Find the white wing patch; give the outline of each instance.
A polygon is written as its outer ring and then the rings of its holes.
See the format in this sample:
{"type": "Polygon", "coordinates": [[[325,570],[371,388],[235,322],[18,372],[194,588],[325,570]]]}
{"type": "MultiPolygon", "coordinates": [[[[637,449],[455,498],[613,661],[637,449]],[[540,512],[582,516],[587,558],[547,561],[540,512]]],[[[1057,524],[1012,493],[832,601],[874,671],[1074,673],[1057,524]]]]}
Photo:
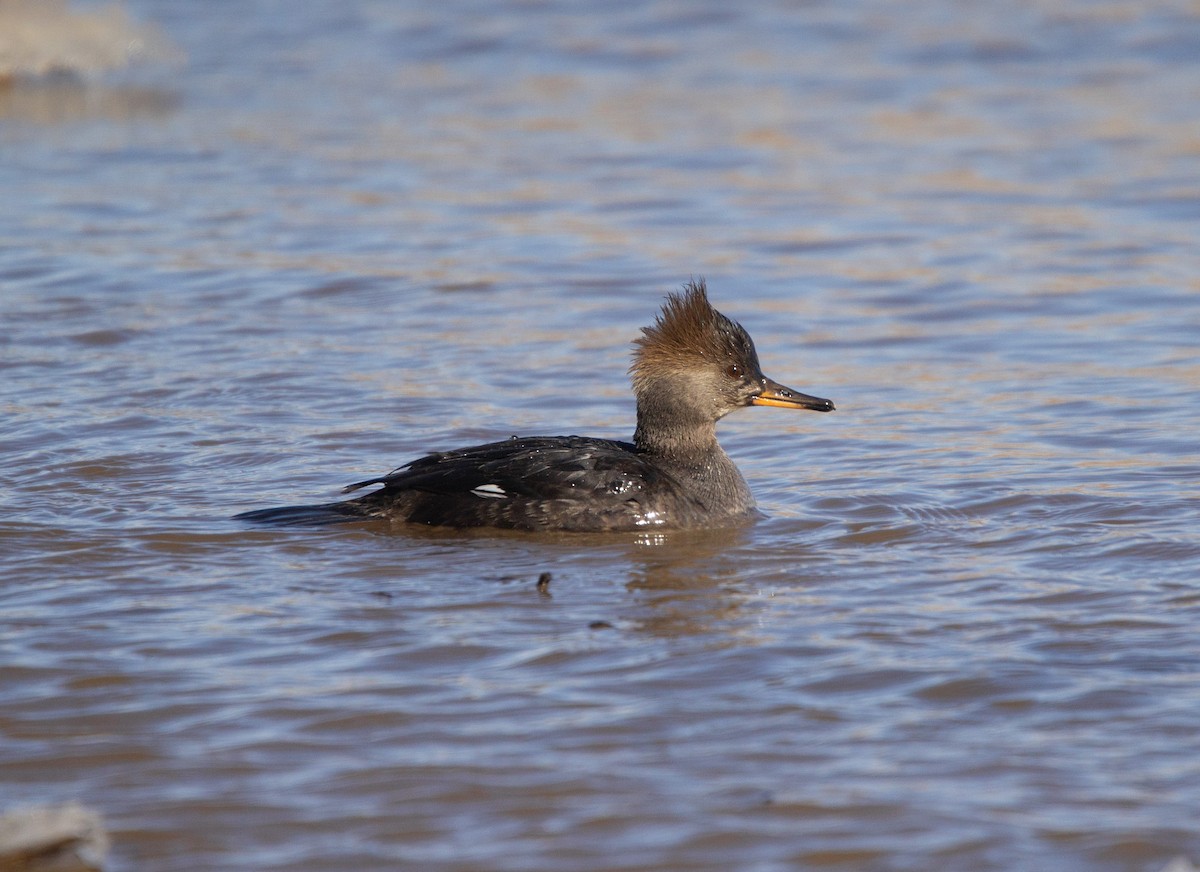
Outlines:
{"type": "Polygon", "coordinates": [[[471,493],[481,498],[496,499],[502,499],[508,496],[505,490],[498,485],[489,483],[480,485],[474,488],[471,493]]]}

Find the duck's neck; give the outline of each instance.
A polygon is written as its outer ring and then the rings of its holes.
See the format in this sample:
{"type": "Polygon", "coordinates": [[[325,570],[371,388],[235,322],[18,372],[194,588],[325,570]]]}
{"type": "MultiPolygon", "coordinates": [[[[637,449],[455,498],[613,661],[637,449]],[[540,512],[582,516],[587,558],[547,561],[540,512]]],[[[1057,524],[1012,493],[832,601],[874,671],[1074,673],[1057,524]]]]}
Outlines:
{"type": "Polygon", "coordinates": [[[637,426],[633,441],[640,451],[654,458],[656,462],[687,484],[690,495],[709,506],[711,510],[739,514],[749,511],[755,507],[752,495],[739,470],[718,443],[715,430],[716,421],[709,415],[698,414],[694,405],[674,402],[670,396],[656,396],[649,392],[638,397],[637,426]]]}

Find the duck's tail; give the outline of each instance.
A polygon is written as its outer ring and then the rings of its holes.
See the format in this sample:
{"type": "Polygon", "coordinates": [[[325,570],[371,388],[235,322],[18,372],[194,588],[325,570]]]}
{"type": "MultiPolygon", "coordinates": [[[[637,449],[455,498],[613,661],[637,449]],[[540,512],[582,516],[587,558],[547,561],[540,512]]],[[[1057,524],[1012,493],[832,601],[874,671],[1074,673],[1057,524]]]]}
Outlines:
{"type": "Polygon", "coordinates": [[[249,511],[235,515],[233,519],[273,525],[292,526],[324,525],[367,520],[378,515],[371,507],[357,500],[323,504],[276,507],[249,511]]]}

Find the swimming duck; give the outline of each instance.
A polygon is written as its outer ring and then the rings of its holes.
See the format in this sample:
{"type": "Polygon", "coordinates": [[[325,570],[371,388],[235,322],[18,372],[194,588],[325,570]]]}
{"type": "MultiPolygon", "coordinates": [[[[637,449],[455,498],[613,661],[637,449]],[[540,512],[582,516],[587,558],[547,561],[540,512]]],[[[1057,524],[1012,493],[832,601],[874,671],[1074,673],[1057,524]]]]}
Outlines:
{"type": "Polygon", "coordinates": [[[235,517],[242,520],[289,524],[322,523],[379,518],[414,524],[464,528],[490,527],[534,531],[625,531],[717,527],[739,522],[756,514],[755,500],[740,471],[718,443],[715,424],[728,413],[749,405],[830,412],[836,408],[830,400],[803,394],[763,375],[753,341],[743,327],[711,307],[703,280],[689,282],[681,292],[669,294],[658,318],[635,341],[630,374],[637,407],[637,423],[632,442],[575,436],[520,437],[423,456],[385,475],[348,485],[343,493],[379,486],[368,494],[342,502],[255,510],[235,517]]]}

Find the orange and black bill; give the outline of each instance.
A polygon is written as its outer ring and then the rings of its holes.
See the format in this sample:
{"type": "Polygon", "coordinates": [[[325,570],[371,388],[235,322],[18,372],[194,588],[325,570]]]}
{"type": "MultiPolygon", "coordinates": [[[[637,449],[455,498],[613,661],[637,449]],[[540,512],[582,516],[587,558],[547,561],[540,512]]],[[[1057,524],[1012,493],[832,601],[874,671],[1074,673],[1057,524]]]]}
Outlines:
{"type": "Polygon", "coordinates": [[[761,393],[751,399],[751,405],[770,406],[799,409],[804,409],[825,412],[833,411],[835,407],[831,400],[804,394],[782,385],[768,378],[764,378],[763,387],[761,393]]]}

